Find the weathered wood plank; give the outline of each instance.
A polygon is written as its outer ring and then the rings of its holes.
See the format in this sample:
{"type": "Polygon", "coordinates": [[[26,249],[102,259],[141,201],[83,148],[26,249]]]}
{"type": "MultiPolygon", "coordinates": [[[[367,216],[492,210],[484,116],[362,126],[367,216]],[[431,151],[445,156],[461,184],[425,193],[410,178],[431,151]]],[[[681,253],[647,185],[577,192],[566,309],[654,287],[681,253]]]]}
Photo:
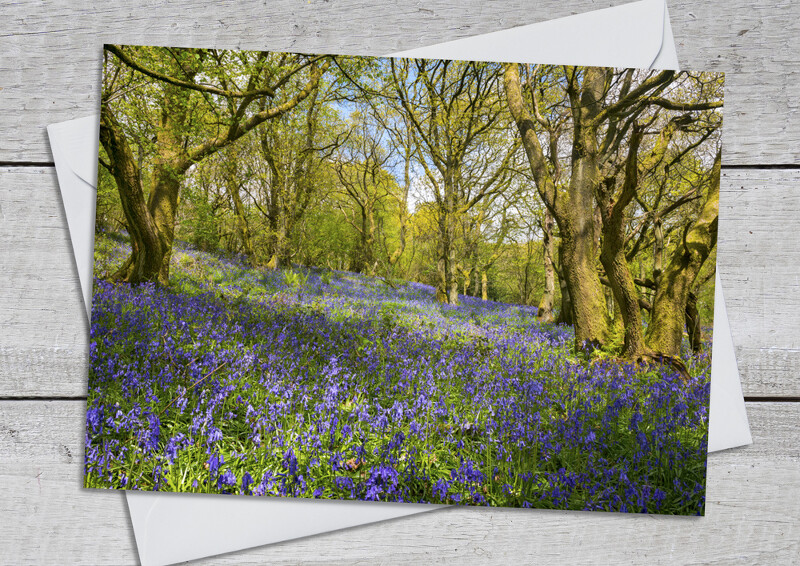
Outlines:
{"type": "Polygon", "coordinates": [[[179,3],[115,0],[98,7],[69,0],[57,0],[46,3],[25,3],[4,7],[4,29],[0,39],[0,95],[5,102],[0,106],[0,119],[4,132],[0,144],[0,161],[47,161],[51,159],[44,129],[45,124],[87,115],[99,109],[100,60],[103,42],[117,43],[278,50],[379,53],[517,25],[622,3],[626,0],[572,0],[566,3],[555,0],[538,0],[539,12],[523,2],[486,3],[482,2],[455,3],[444,0],[423,3],[386,1],[367,5],[357,0],[331,3],[326,0],[313,0],[308,2],[247,0],[231,3],[203,0],[179,3]]]}
{"type": "MultiPolygon", "coordinates": [[[[800,444],[795,440],[800,421],[800,403],[754,403],[747,405],[754,437],[753,446],[710,455],[709,463],[707,516],[703,518],[649,517],[614,514],[463,508],[445,510],[242,552],[198,562],[202,564],[395,563],[424,562],[495,563],[530,562],[532,556],[552,564],[596,564],[600,556],[603,563],[636,563],[671,564],[698,563],[725,564],[737,563],[790,564],[800,555],[800,512],[791,496],[800,490],[800,444]]],[[[15,563],[134,564],[137,558],[122,494],[80,490],[84,405],[80,402],[0,402],[0,485],[0,538],[3,542],[3,555],[15,563]]]]}
{"type": "Polygon", "coordinates": [[[680,63],[684,68],[720,71],[726,72],[723,142],[723,164],[799,164],[800,160],[797,150],[800,139],[800,40],[800,4],[788,1],[763,3],[738,0],[727,2],[684,0],[667,0],[680,63]]]}
{"type": "MultiPolygon", "coordinates": [[[[9,168],[0,171],[0,308],[0,396],[83,396],[86,386],[87,328],[65,220],[53,168],[9,168]]],[[[800,333],[800,258],[800,235],[795,226],[795,219],[800,212],[800,170],[730,170],[723,172],[719,260],[734,341],[746,396],[800,396],[800,352],[796,338],[800,333]]]]}
{"type": "Polygon", "coordinates": [[[88,344],[88,328],[67,226],[54,168],[0,168],[0,311],[0,396],[35,396],[39,395],[68,396],[83,395],[86,391],[88,344]]]}
{"type": "Polygon", "coordinates": [[[739,368],[746,395],[761,396],[787,395],[800,396],[800,351],[797,339],[800,334],[800,260],[800,233],[797,229],[797,218],[800,213],[800,170],[729,170],[722,173],[718,260],[739,368]]]}
{"type": "MultiPolygon", "coordinates": [[[[236,48],[265,48],[313,52],[372,53],[389,52],[499,30],[623,3],[628,0],[539,0],[534,4],[517,0],[497,2],[435,0],[428,2],[378,2],[311,0],[307,2],[246,0],[230,3],[202,0],[181,3],[114,0],[97,7],[68,0],[56,0],[45,3],[17,3],[3,6],[4,31],[0,34],[0,117],[4,134],[0,139],[0,161],[50,162],[44,125],[89,114],[98,108],[101,47],[103,42],[236,48]]],[[[796,148],[800,140],[800,60],[800,3],[787,2],[756,5],[743,1],[674,0],[669,3],[680,60],[685,67],[726,71],[725,162],[729,164],[799,163],[796,148]]]]}
{"type": "Polygon", "coordinates": [[[83,452],[83,402],[0,402],[0,485],[0,536],[2,551],[1,563],[38,564],[50,562],[84,564],[132,564],[137,562],[135,545],[122,493],[81,491],[83,452]]]}

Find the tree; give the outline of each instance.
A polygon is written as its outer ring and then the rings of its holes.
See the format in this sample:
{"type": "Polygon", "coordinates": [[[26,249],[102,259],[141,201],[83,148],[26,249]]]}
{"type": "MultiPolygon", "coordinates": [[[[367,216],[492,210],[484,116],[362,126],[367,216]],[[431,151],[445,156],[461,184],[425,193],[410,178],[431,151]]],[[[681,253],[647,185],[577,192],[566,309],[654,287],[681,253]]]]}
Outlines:
{"type": "Polygon", "coordinates": [[[341,190],[352,205],[352,210],[340,205],[340,209],[346,220],[353,228],[358,235],[350,266],[354,272],[374,272],[378,262],[376,251],[381,210],[385,207],[385,200],[395,197],[397,190],[394,180],[386,170],[391,155],[384,146],[384,132],[375,121],[371,120],[366,107],[362,106],[351,114],[348,139],[340,146],[333,160],[332,165],[337,174],[341,190]]]}
{"type": "Polygon", "coordinates": [[[629,143],[628,156],[621,191],[612,197],[610,193],[615,190],[615,177],[610,177],[598,191],[603,227],[600,260],[609,279],[613,295],[620,309],[625,331],[623,349],[623,354],[630,357],[640,357],[646,350],[642,333],[642,319],[638,293],[624,252],[626,211],[627,206],[633,201],[638,184],[638,154],[643,132],[635,123],[629,143]]]}
{"type": "Polygon", "coordinates": [[[463,275],[464,294],[467,294],[469,284],[473,283],[472,296],[479,296],[484,300],[488,300],[489,285],[488,276],[489,271],[505,252],[506,239],[514,224],[514,220],[509,213],[508,201],[498,198],[504,193],[495,193],[476,206],[471,214],[463,215],[463,241],[465,250],[461,254],[462,260],[456,264],[456,269],[463,275]]]}
{"type": "Polygon", "coordinates": [[[325,107],[328,90],[322,97],[318,88],[302,105],[302,113],[288,114],[260,129],[259,136],[260,146],[255,158],[266,165],[259,177],[261,187],[260,210],[268,221],[268,238],[266,248],[268,260],[267,266],[274,269],[290,265],[293,254],[291,243],[296,226],[300,223],[313,199],[320,191],[321,171],[325,162],[339,146],[341,137],[325,131],[328,122],[325,107]]]}
{"type": "Polygon", "coordinates": [[[510,143],[503,119],[503,107],[497,93],[502,70],[498,65],[486,63],[429,60],[390,60],[390,67],[401,109],[414,129],[418,145],[417,160],[433,193],[437,224],[437,298],[440,302],[458,304],[458,291],[456,234],[462,216],[483,199],[501,190],[516,148],[515,143],[510,143]]]}
{"type": "Polygon", "coordinates": [[[543,322],[554,322],[553,312],[555,297],[555,284],[554,241],[553,218],[550,210],[545,210],[543,220],[540,226],[543,234],[543,252],[544,274],[545,278],[544,285],[544,291],[538,304],[537,313],[537,319],[543,322]]]}
{"type": "MultiPolygon", "coordinates": [[[[528,97],[524,95],[518,64],[506,64],[504,82],[510,110],[521,136],[539,195],[557,223],[561,237],[560,254],[561,266],[574,318],[576,346],[580,348],[609,344],[612,326],[597,266],[598,258],[604,267],[626,328],[624,350],[631,355],[643,350],[639,299],[623,248],[627,223],[626,207],[637,197],[639,171],[638,148],[643,132],[637,129],[637,121],[655,108],[675,112],[688,112],[718,108],[722,100],[686,102],[663,97],[663,93],[677,90],[677,74],[671,71],[655,72],[618,71],[602,68],[546,67],[527,72],[528,97]],[[563,162],[570,181],[560,184],[556,176],[563,162]],[[562,152],[559,148],[561,132],[570,134],[571,140],[562,152]],[[550,155],[544,155],[540,135],[550,143],[550,155]],[[625,169],[624,181],[617,186],[617,170],[625,169]],[[564,108],[568,110],[569,122],[566,127],[561,120],[564,108]],[[628,158],[622,158],[626,144],[628,158]]],[[[676,117],[671,123],[677,127],[685,117],[676,117]]]]}
{"type": "MultiPolygon", "coordinates": [[[[524,304],[537,304],[537,320],[547,323],[555,322],[554,312],[556,296],[555,287],[558,270],[556,264],[556,232],[551,211],[544,205],[533,187],[535,182],[528,172],[521,170],[517,172],[518,182],[524,187],[519,190],[519,194],[514,200],[513,205],[516,209],[518,218],[517,223],[523,226],[526,250],[521,293],[521,299],[524,304]],[[533,291],[533,283],[531,275],[531,261],[541,251],[543,286],[541,296],[538,301],[529,296],[533,291]]],[[[553,150],[554,158],[548,157],[558,168],[557,155],[553,150]]]]}
{"type": "MultiPolygon", "coordinates": [[[[400,116],[393,122],[384,119],[380,120],[387,132],[391,151],[401,155],[402,165],[402,178],[395,180],[398,185],[394,206],[396,212],[397,242],[390,246],[388,232],[382,224],[381,228],[383,252],[385,256],[385,272],[387,277],[393,277],[409,243],[410,235],[409,225],[410,221],[409,199],[412,186],[412,160],[417,148],[415,139],[414,131],[406,117],[400,116]]],[[[391,110],[390,105],[384,105],[384,109],[391,110]]]]}
{"type": "MultiPolygon", "coordinates": [[[[641,253],[643,238],[648,235],[648,226],[653,226],[653,276],[651,280],[637,282],[643,287],[659,291],[662,281],[662,258],[665,252],[664,229],[688,231],[700,211],[694,212],[690,205],[702,196],[702,188],[719,173],[704,155],[705,147],[718,144],[719,115],[713,111],[721,104],[721,98],[716,91],[719,85],[700,74],[673,81],[669,96],[675,103],[662,99],[652,105],[645,105],[629,119],[632,123],[627,152],[619,151],[617,162],[611,161],[606,169],[606,176],[598,188],[597,197],[602,219],[602,242],[601,261],[625,326],[624,354],[633,358],[654,355],[675,357],[679,354],[681,330],[685,319],[695,347],[699,346],[699,315],[690,300],[693,295],[687,292],[672,296],[678,303],[662,300],[650,306],[639,294],[636,281],[631,272],[629,262],[641,253]],[[673,343],[650,339],[646,345],[642,329],[641,308],[651,311],[650,338],[664,317],[664,309],[680,312],[679,334],[673,343]],[[624,169],[623,181],[619,184],[617,169],[624,169]],[[638,238],[628,251],[626,247],[638,231],[638,238]],[[640,153],[640,146],[646,142],[649,148],[640,153]],[[636,211],[645,213],[639,218],[634,218],[636,211]],[[646,204],[652,198],[653,205],[646,204]]],[[[692,284],[713,247],[712,243],[697,265],[697,272],[689,278],[692,284]]],[[[688,265],[684,265],[684,275],[689,276],[688,265]]]]}
{"type": "Polygon", "coordinates": [[[553,127],[540,112],[535,94],[530,101],[534,112],[529,110],[523,98],[518,64],[506,64],[504,81],[509,110],[519,130],[539,194],[558,225],[561,236],[561,263],[574,314],[576,346],[583,347],[589,344],[606,344],[609,338],[609,321],[599,276],[595,266],[596,262],[593,235],[594,191],[600,175],[598,137],[602,104],[606,88],[606,76],[601,68],[565,68],[562,82],[572,115],[572,130],[571,173],[569,184],[557,184],[553,174],[553,159],[548,160],[543,151],[535,124],[547,131],[553,131],[553,127]]]}
{"type": "Polygon", "coordinates": [[[654,350],[671,355],[679,354],[683,328],[686,320],[686,311],[692,287],[700,271],[716,244],[719,213],[719,201],[721,154],[717,153],[711,173],[707,181],[707,192],[700,215],[685,231],[666,268],[659,278],[653,306],[653,312],[647,334],[647,342],[654,350]]]}
{"type": "MultiPolygon", "coordinates": [[[[101,103],[100,139],[117,185],[131,239],[131,255],[114,276],[131,283],[151,281],[167,284],[169,280],[169,265],[182,177],[194,165],[240,138],[264,122],[285,114],[316,90],[319,80],[330,64],[330,58],[260,52],[232,52],[163,48],[123,48],[107,44],[107,75],[112,82],[117,75],[114,69],[121,66],[147,77],[157,85],[158,99],[148,101],[158,115],[154,146],[152,185],[147,203],[141,181],[142,175],[126,137],[124,125],[116,115],[116,99],[104,93],[101,103]],[[271,101],[257,112],[250,111],[254,102],[271,101]]],[[[125,96],[136,96],[137,90],[125,96]]]]}

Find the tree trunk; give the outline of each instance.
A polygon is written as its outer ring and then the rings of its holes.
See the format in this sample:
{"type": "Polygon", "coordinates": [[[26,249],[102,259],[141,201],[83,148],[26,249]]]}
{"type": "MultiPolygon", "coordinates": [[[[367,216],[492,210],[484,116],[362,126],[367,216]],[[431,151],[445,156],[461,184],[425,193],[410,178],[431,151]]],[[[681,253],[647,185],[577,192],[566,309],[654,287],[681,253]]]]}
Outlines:
{"type": "Polygon", "coordinates": [[[248,261],[253,265],[255,261],[255,258],[249,226],[247,220],[244,206],[239,193],[239,185],[236,181],[234,168],[230,168],[226,173],[226,182],[229,194],[233,204],[233,211],[236,218],[236,223],[243,249],[248,261]]]}
{"type": "Polygon", "coordinates": [[[612,292],[620,310],[624,327],[624,335],[623,356],[635,358],[645,351],[645,345],[642,328],[642,319],[638,293],[628,266],[620,240],[611,242],[612,238],[606,238],[603,243],[601,255],[601,260],[611,285],[612,292]]]}
{"type": "Polygon", "coordinates": [[[693,292],[689,292],[685,313],[685,322],[689,338],[689,343],[693,353],[698,353],[702,351],[702,332],[699,314],[697,307],[697,295],[693,292]]]}
{"type": "MultiPolygon", "coordinates": [[[[537,319],[542,322],[553,322],[553,309],[555,289],[555,273],[553,259],[554,246],[553,241],[553,222],[552,213],[546,209],[543,230],[544,271],[545,281],[545,287],[544,292],[538,306],[537,315],[537,319]]],[[[527,286],[527,266],[526,264],[526,288],[527,286]]]]}
{"type": "Polygon", "coordinates": [[[370,205],[366,212],[366,216],[363,228],[365,235],[362,240],[363,244],[363,261],[366,267],[370,270],[374,270],[375,262],[374,244],[375,238],[376,226],[374,212],[370,205]]]}
{"type": "Polygon", "coordinates": [[[530,297],[530,277],[531,255],[531,242],[529,240],[527,246],[525,264],[523,270],[523,279],[520,291],[520,296],[521,302],[527,306],[531,304],[532,300],[530,297]]]}
{"type": "Polygon", "coordinates": [[[653,281],[658,281],[663,271],[663,252],[664,248],[663,235],[663,228],[661,218],[656,218],[653,223],[654,231],[654,258],[653,281]]]}
{"type": "Polygon", "coordinates": [[[111,278],[125,280],[132,284],[157,279],[161,267],[164,250],[157,226],[145,202],[139,171],[134,156],[121,131],[121,127],[109,107],[104,104],[102,108],[100,127],[100,141],[108,156],[111,170],[116,182],[131,241],[131,255],[111,278]]]}
{"type": "Polygon", "coordinates": [[[455,249],[453,239],[452,219],[449,210],[440,211],[438,223],[437,262],[437,281],[436,298],[440,302],[454,305],[458,305],[458,285],[455,273],[455,249]]]}
{"type": "Polygon", "coordinates": [[[605,85],[605,69],[590,67],[585,69],[583,83],[579,88],[574,84],[570,95],[573,119],[573,146],[571,160],[572,173],[567,189],[557,187],[551,175],[534,127],[534,118],[526,108],[522,96],[518,65],[510,64],[505,67],[505,88],[509,109],[521,135],[538,191],[548,209],[552,212],[562,237],[561,255],[562,271],[572,301],[575,331],[575,347],[581,349],[590,349],[607,343],[609,339],[609,320],[602,286],[596,267],[596,247],[594,235],[595,191],[599,181],[599,168],[597,158],[597,135],[599,126],[594,120],[600,111],[605,85]]]}
{"type": "Polygon", "coordinates": [[[593,242],[595,255],[599,256],[602,239],[603,223],[603,212],[600,205],[594,207],[593,220],[593,242]]]}
{"type": "Polygon", "coordinates": [[[270,258],[266,266],[271,269],[279,269],[291,265],[291,250],[289,249],[288,230],[285,224],[285,219],[279,217],[275,226],[271,231],[268,241],[268,247],[270,258]]]}
{"type": "Polygon", "coordinates": [[[559,278],[559,283],[561,294],[561,303],[559,316],[556,322],[560,324],[565,324],[572,325],[574,321],[572,301],[571,301],[568,288],[564,279],[559,278]]]}
{"type": "Polygon", "coordinates": [[[622,191],[615,203],[611,197],[614,193],[613,181],[608,190],[599,192],[601,199],[603,237],[600,258],[609,280],[612,291],[620,310],[624,327],[624,335],[623,356],[635,359],[646,351],[642,327],[641,309],[639,303],[640,298],[628,265],[624,249],[625,237],[625,209],[635,196],[638,182],[638,150],[642,135],[642,131],[635,124],[631,136],[622,191]]]}
{"type": "Polygon", "coordinates": [[[174,237],[174,232],[181,178],[185,171],[182,167],[173,165],[171,161],[167,160],[164,162],[156,165],[154,176],[155,183],[150,196],[149,207],[159,233],[163,249],[158,277],[158,282],[162,285],[167,285],[169,281],[169,265],[174,237]]]}
{"type": "Polygon", "coordinates": [[[437,301],[441,303],[448,303],[448,298],[447,291],[448,285],[447,266],[449,250],[447,244],[447,231],[445,227],[445,218],[441,214],[438,221],[438,234],[436,250],[437,250],[437,273],[436,296],[437,301]]]}
{"type": "Polygon", "coordinates": [[[675,357],[679,354],[685,320],[685,314],[690,291],[701,268],[716,244],[719,211],[720,169],[720,155],[717,154],[711,176],[708,194],[700,216],[686,232],[682,242],[678,245],[663,273],[659,279],[653,305],[651,320],[646,337],[647,343],[654,351],[675,357]]]}
{"type": "Polygon", "coordinates": [[[115,154],[116,166],[123,169],[115,177],[122,202],[128,199],[131,215],[126,214],[126,223],[133,240],[131,256],[115,276],[133,284],[145,281],[155,281],[166,286],[169,281],[169,269],[180,186],[183,175],[192,163],[186,157],[183,147],[183,135],[188,117],[188,93],[171,85],[165,85],[161,119],[156,131],[156,155],[153,174],[153,185],[147,205],[147,218],[138,212],[144,202],[138,172],[135,181],[129,172],[133,159],[129,148],[124,140],[121,128],[105,104],[102,109],[101,128],[106,131],[104,147],[115,154]],[[152,234],[153,229],[160,245],[153,245],[152,234]],[[142,199],[135,204],[131,201],[142,199]]]}
{"type": "Polygon", "coordinates": [[[483,301],[488,301],[488,279],[486,270],[482,268],[481,273],[481,297],[483,301]]]}
{"type": "Polygon", "coordinates": [[[593,347],[606,344],[609,339],[609,321],[602,285],[596,268],[597,248],[594,237],[595,193],[601,178],[597,158],[597,126],[593,121],[600,108],[605,82],[605,70],[593,67],[586,68],[580,95],[580,106],[572,112],[576,117],[573,135],[572,172],[566,197],[561,199],[558,214],[554,215],[559,225],[564,245],[563,268],[569,289],[575,318],[575,341],[578,348],[593,347]]]}
{"type": "Polygon", "coordinates": [[[450,278],[448,298],[448,303],[452,305],[458,305],[458,284],[456,266],[456,259],[455,255],[456,253],[455,246],[453,245],[451,239],[449,254],[449,261],[448,263],[449,267],[448,274],[450,278]]]}
{"type": "Polygon", "coordinates": [[[376,226],[374,218],[374,214],[369,202],[366,203],[358,202],[361,212],[361,220],[351,262],[352,270],[359,273],[366,273],[373,267],[375,262],[374,251],[374,242],[376,226]]]}
{"type": "Polygon", "coordinates": [[[267,241],[267,254],[269,258],[265,267],[271,269],[279,269],[285,265],[286,246],[285,242],[287,230],[286,225],[288,221],[288,212],[285,201],[289,192],[288,181],[283,168],[277,163],[269,142],[268,130],[264,127],[260,133],[260,142],[262,154],[270,169],[271,177],[268,192],[269,199],[267,209],[267,216],[269,227],[269,235],[267,241]]]}
{"type": "Polygon", "coordinates": [[[583,169],[593,169],[592,164],[583,164],[578,161],[578,172],[574,172],[570,188],[569,204],[561,209],[559,228],[562,236],[562,268],[571,300],[574,319],[576,347],[580,349],[592,348],[606,344],[609,339],[609,321],[604,294],[596,266],[595,245],[592,237],[593,229],[593,176],[597,171],[579,171],[583,169]]]}

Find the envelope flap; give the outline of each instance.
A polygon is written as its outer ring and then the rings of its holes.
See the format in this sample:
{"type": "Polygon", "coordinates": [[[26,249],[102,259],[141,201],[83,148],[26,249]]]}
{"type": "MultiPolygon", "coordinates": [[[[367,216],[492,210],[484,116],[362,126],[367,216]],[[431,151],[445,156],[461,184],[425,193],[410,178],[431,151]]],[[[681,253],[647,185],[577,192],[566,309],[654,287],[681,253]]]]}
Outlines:
{"type": "Polygon", "coordinates": [[[612,59],[617,67],[648,68],[655,61],[661,49],[664,34],[665,0],[642,0],[633,3],[483,35],[479,43],[472,37],[396,53],[391,56],[491,61],[513,61],[523,63],[565,64],[593,66],[607,66],[612,59]]]}
{"type": "Polygon", "coordinates": [[[74,120],[50,125],[48,129],[52,144],[58,144],[58,150],[63,153],[66,163],[75,175],[91,186],[96,187],[97,179],[99,131],[99,114],[74,120]],[[94,156],[94,158],[87,158],[87,156],[94,156]]]}
{"type": "Polygon", "coordinates": [[[260,544],[268,544],[379,521],[388,520],[447,507],[445,505],[333,500],[293,499],[272,497],[228,496],[220,498],[214,495],[196,494],[186,498],[183,494],[172,494],[126,491],[140,561],[143,566],[161,566],[234,551],[260,544]]]}
{"type": "Polygon", "coordinates": [[[96,193],[95,189],[98,159],[98,132],[99,118],[97,115],[50,125],[47,129],[68,225],[87,315],[91,316],[94,223],[96,206],[96,193]]]}
{"type": "Polygon", "coordinates": [[[711,387],[709,414],[708,451],[712,452],[753,443],[740,381],[728,378],[728,376],[739,375],[719,271],[717,270],[715,284],[714,317],[712,352],[711,387]]]}

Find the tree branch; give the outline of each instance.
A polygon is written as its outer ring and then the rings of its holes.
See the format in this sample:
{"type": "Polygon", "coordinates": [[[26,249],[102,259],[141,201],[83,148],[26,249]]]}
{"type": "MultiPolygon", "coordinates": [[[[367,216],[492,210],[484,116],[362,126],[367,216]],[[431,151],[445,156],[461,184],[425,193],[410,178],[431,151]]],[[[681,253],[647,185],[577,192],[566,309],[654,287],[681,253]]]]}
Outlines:
{"type": "Polygon", "coordinates": [[[245,92],[223,89],[207,85],[203,85],[188,81],[183,80],[152,70],[137,62],[126,54],[122,49],[115,45],[105,44],[104,49],[112,53],[123,63],[127,66],[145,75],[160,81],[168,83],[176,86],[193,90],[227,97],[238,98],[253,96],[264,96],[275,97],[275,90],[270,87],[266,87],[245,92]]]}
{"type": "Polygon", "coordinates": [[[719,100],[699,103],[687,103],[675,102],[659,97],[649,97],[644,99],[645,103],[659,106],[668,110],[681,111],[692,111],[709,110],[723,107],[723,101],[719,100]]]}
{"type": "Polygon", "coordinates": [[[640,102],[644,94],[668,83],[675,77],[675,71],[663,71],[658,74],[647,79],[635,88],[622,97],[615,103],[602,109],[594,118],[594,123],[599,124],[613,115],[618,114],[637,102],[640,102]]]}

